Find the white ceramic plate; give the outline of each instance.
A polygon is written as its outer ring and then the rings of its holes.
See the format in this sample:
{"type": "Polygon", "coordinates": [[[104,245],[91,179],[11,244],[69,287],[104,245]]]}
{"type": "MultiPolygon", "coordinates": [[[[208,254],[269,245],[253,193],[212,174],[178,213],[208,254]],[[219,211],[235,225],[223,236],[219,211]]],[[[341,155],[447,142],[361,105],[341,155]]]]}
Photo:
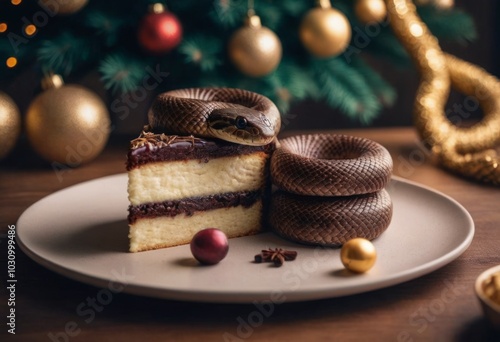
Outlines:
{"type": "Polygon", "coordinates": [[[97,286],[139,295],[191,301],[250,303],[257,300],[298,301],[326,298],[355,294],[385,287],[413,279],[433,271],[457,258],[471,243],[474,232],[474,224],[468,212],[454,200],[433,190],[396,178],[388,186],[394,205],[393,221],[387,231],[374,241],[379,256],[375,265],[368,273],[355,275],[343,270],[338,249],[326,249],[303,246],[281,239],[270,233],[230,240],[229,255],[220,263],[213,266],[200,266],[193,259],[188,245],[154,251],[135,253],[128,253],[127,198],[127,175],[121,174],[90,181],[67,188],[47,196],[27,209],[17,222],[17,242],[24,252],[41,265],[70,278],[97,286]],[[298,258],[277,268],[267,263],[253,264],[253,256],[267,247],[282,247],[298,251],[298,258]]]}

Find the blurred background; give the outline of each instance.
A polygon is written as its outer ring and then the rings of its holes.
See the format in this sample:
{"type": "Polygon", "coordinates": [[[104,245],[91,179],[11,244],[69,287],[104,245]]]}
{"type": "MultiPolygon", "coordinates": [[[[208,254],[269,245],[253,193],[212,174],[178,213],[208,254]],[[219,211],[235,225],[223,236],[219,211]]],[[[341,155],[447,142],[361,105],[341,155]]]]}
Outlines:
{"type": "MultiPolygon", "coordinates": [[[[89,57],[88,62],[82,62],[82,68],[75,68],[63,75],[66,83],[76,83],[86,87],[99,95],[109,109],[111,120],[116,128],[112,134],[134,135],[139,133],[146,119],[146,114],[151,102],[158,92],[186,85],[199,85],[198,75],[206,76],[202,85],[242,85],[252,90],[270,92],[269,84],[277,80],[286,84],[286,71],[277,71],[285,75],[281,79],[264,76],[266,84],[245,75],[227,60],[224,43],[213,41],[219,48],[222,61],[212,61],[216,66],[210,70],[210,59],[205,64],[192,65],[196,52],[207,48],[194,33],[196,26],[207,24],[195,18],[207,15],[201,2],[213,7],[214,1],[169,1],[167,10],[177,15],[184,29],[180,45],[162,56],[137,44],[134,30],[144,24],[137,20],[148,15],[147,8],[152,2],[135,1],[133,6],[126,6],[130,2],[109,2],[110,6],[121,6],[113,12],[91,1],[73,15],[52,18],[32,36],[27,44],[21,43],[25,48],[24,54],[17,58],[17,66],[6,68],[3,64],[0,73],[0,89],[13,99],[23,116],[35,96],[41,92],[40,83],[42,77],[49,69],[43,63],[65,70],[65,56],[52,56],[51,46],[43,43],[65,33],[78,35],[82,40],[105,39],[99,36],[99,26],[113,21],[99,20],[99,10],[106,15],[134,12],[136,23],[129,19],[121,37],[114,42],[107,42],[105,47],[126,55],[134,53],[131,69],[142,59],[153,69],[161,62],[160,69],[170,73],[162,87],[155,88],[130,107],[127,115],[122,117],[111,107],[113,102],[128,93],[126,85],[103,81],[104,75],[113,80],[122,65],[122,71],[130,67],[122,60],[100,56],[101,64],[89,57]],[[84,29],[79,31],[78,20],[89,20],[84,29]],[[88,30],[89,26],[94,27],[95,31],[88,30]]],[[[294,98],[292,89],[289,103],[284,103],[285,111],[284,130],[307,129],[335,129],[353,127],[373,127],[408,126],[412,124],[411,113],[419,77],[411,63],[396,63],[382,53],[372,53],[371,46],[360,52],[360,58],[385,80],[394,90],[396,95],[389,105],[381,105],[367,121],[355,115],[346,115],[346,110],[340,106],[331,105],[332,101],[302,92],[294,98]]],[[[496,76],[500,76],[500,24],[498,18],[500,3],[494,0],[481,0],[477,1],[455,0],[451,10],[462,11],[473,19],[478,37],[467,42],[456,39],[439,39],[444,50],[484,68],[496,76]]],[[[304,62],[307,51],[298,45],[291,45],[290,41],[297,38],[298,24],[306,11],[315,5],[314,1],[303,1],[298,5],[280,8],[276,1],[255,1],[255,10],[261,17],[263,25],[267,25],[277,33],[283,44],[283,63],[291,70],[308,70],[313,62],[304,62]],[[273,11],[288,11],[288,17],[273,19],[273,11]]],[[[40,9],[37,3],[17,0],[9,1],[3,0],[0,11],[0,23],[10,23],[0,36],[23,29],[40,9]]],[[[217,30],[223,30],[229,34],[241,27],[242,12],[248,9],[248,1],[234,1],[240,8],[229,14],[233,23],[214,28],[212,35],[217,36],[217,30]]],[[[347,15],[353,26],[362,27],[362,23],[358,22],[350,0],[331,2],[347,15]]],[[[454,31],[453,20],[444,16],[441,25],[436,18],[447,9],[436,9],[430,17],[436,27],[450,27],[448,36],[452,36],[454,31]]],[[[461,94],[452,93],[449,103],[461,103],[463,98],[461,94]]],[[[2,58],[8,58],[10,51],[4,47],[2,58]]],[[[83,56],[88,50],[83,44],[80,51],[83,56]]],[[[78,52],[80,41],[73,42],[78,52]]],[[[457,32],[457,36],[464,37],[464,32],[457,32]]],[[[221,16],[218,21],[230,20],[221,16]]],[[[220,6],[231,1],[220,1],[220,6]]],[[[303,81],[291,79],[290,83],[303,81]]],[[[100,48],[99,54],[107,49],[100,48]]],[[[297,1],[284,1],[290,4],[297,1]]]]}
{"type": "MultiPolygon", "coordinates": [[[[481,0],[477,1],[455,0],[455,6],[464,10],[473,18],[477,33],[477,39],[465,45],[441,41],[443,50],[472,63],[480,66],[495,76],[500,77],[500,23],[498,19],[500,14],[500,2],[492,0],[481,0]]],[[[412,116],[413,104],[418,84],[418,75],[414,67],[397,69],[392,65],[379,59],[373,59],[369,60],[375,67],[397,90],[398,95],[394,106],[384,109],[379,117],[375,119],[370,126],[380,127],[401,126],[410,126],[412,122],[412,116]]],[[[363,127],[363,125],[352,120],[331,110],[323,105],[309,101],[305,101],[293,107],[292,113],[296,115],[296,119],[290,121],[289,129],[310,129],[333,128],[363,127]],[[307,116],[299,114],[307,112],[307,116]]],[[[452,91],[448,104],[463,103],[464,95],[452,91]]],[[[479,119],[481,115],[479,110],[475,115],[479,119]]]]}
{"type": "MultiPolygon", "coordinates": [[[[500,2],[492,0],[469,1],[465,0],[455,0],[455,6],[465,11],[473,18],[477,33],[477,39],[466,45],[441,41],[443,50],[472,63],[480,66],[499,78],[500,74],[500,2]]],[[[397,98],[393,106],[382,110],[381,115],[375,119],[370,126],[382,127],[399,126],[410,126],[412,122],[412,114],[414,98],[418,83],[418,75],[413,67],[405,68],[394,68],[393,64],[384,60],[371,58],[371,63],[397,91],[397,98]]],[[[293,107],[293,112],[298,119],[291,121],[289,129],[297,129],[304,128],[311,129],[332,128],[363,127],[363,125],[333,111],[324,105],[309,101],[305,101],[293,107]],[[301,116],[304,111],[309,114],[301,116]]],[[[464,95],[452,91],[448,104],[463,103],[464,95]]],[[[478,119],[481,115],[479,110],[475,115],[478,119]]]]}

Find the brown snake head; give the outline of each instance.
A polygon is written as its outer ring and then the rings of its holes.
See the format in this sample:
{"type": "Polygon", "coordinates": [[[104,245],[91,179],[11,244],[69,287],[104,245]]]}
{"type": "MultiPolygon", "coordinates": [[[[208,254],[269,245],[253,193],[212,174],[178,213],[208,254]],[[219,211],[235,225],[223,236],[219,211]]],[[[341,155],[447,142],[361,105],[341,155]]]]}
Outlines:
{"type": "Polygon", "coordinates": [[[269,119],[262,112],[249,108],[222,108],[213,110],[209,115],[207,119],[208,129],[213,136],[227,141],[248,145],[253,145],[258,146],[270,143],[274,140],[276,133],[269,119]]]}
{"type": "Polygon", "coordinates": [[[153,131],[174,135],[192,135],[205,138],[217,138],[238,144],[260,146],[268,144],[274,141],[280,129],[281,121],[279,110],[271,100],[266,97],[256,93],[241,89],[225,88],[190,88],[169,91],[159,95],[155,100],[148,115],[149,125],[153,131]]]}

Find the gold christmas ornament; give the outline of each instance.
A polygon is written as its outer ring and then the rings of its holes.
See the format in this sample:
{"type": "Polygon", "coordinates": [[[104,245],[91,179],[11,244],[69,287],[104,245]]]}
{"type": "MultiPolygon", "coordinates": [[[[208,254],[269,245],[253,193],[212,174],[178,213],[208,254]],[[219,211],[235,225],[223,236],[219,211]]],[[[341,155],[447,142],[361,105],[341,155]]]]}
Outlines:
{"type": "Polygon", "coordinates": [[[275,70],[281,61],[282,53],[282,46],[278,37],[274,32],[267,28],[262,26],[260,18],[250,10],[244,26],[237,30],[231,37],[228,46],[229,56],[234,65],[243,73],[252,77],[260,77],[268,74],[275,70]]]}
{"type": "Polygon", "coordinates": [[[341,249],[341,261],[345,268],[349,270],[354,272],[361,273],[365,272],[372,268],[375,263],[377,254],[374,246],[369,240],[362,238],[355,238],[350,240],[343,245],[341,249]]]}
{"type": "MultiPolygon", "coordinates": [[[[421,77],[414,108],[414,119],[416,128],[425,145],[429,147],[441,165],[448,169],[464,176],[488,183],[500,185],[500,158],[495,150],[500,144],[500,81],[479,67],[442,52],[437,40],[418,16],[414,4],[406,0],[386,0],[391,25],[396,35],[413,58],[420,73],[421,77]],[[465,108],[482,106],[484,117],[480,122],[470,127],[458,127],[447,119],[445,108],[451,86],[468,96],[464,102],[465,108]]],[[[466,121],[470,113],[461,109],[452,120],[458,123],[466,121]]],[[[461,104],[454,104],[461,108],[461,104]]]]}
{"type": "Polygon", "coordinates": [[[73,14],[77,12],[83,8],[88,2],[88,0],[55,0],[57,1],[51,0],[39,0],[40,5],[47,9],[52,13],[60,15],[68,15],[73,14]]]}
{"type": "Polygon", "coordinates": [[[377,23],[381,22],[386,18],[387,14],[387,9],[384,0],[357,0],[355,6],[355,12],[356,16],[360,22],[366,24],[375,22],[377,23]]]}
{"type": "Polygon", "coordinates": [[[15,145],[19,137],[21,130],[21,118],[18,107],[12,99],[6,94],[0,91],[0,159],[4,158],[12,149],[15,145]]]}
{"type": "Polygon", "coordinates": [[[102,151],[108,139],[110,128],[110,122],[108,110],[102,101],[97,95],[85,88],[77,85],[64,85],[60,76],[53,75],[43,80],[42,87],[46,90],[36,97],[28,108],[26,116],[26,132],[29,140],[35,151],[42,157],[51,162],[56,162],[74,167],[93,159],[102,151]]]}
{"type": "Polygon", "coordinates": [[[321,58],[333,57],[342,53],[347,47],[351,39],[351,28],[348,20],[343,13],[333,8],[329,0],[317,0],[317,7],[308,11],[302,21],[299,32],[301,41],[307,50],[312,54],[321,58]]]}

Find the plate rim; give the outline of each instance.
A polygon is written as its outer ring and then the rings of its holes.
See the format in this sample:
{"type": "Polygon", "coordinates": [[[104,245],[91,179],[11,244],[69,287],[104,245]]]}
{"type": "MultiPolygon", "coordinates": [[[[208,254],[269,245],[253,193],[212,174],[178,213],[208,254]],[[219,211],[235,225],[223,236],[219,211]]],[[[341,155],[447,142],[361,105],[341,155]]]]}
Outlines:
{"type": "MultiPolygon", "coordinates": [[[[341,291],[337,289],[332,293],[332,288],[312,289],[284,292],[287,296],[286,302],[295,302],[335,298],[363,293],[398,285],[431,273],[453,261],[466,251],[472,242],[475,232],[475,225],[472,217],[465,207],[452,197],[428,186],[417,182],[393,175],[391,180],[424,190],[447,200],[459,209],[467,219],[466,224],[468,228],[465,238],[450,251],[436,259],[400,272],[395,273],[369,283],[355,284],[341,291]],[[294,295],[294,291],[300,293],[300,295],[294,295]]],[[[128,284],[122,292],[135,295],[163,299],[196,302],[221,303],[237,303],[246,304],[261,300],[268,299],[272,289],[265,293],[261,291],[252,292],[248,291],[233,292],[209,290],[205,291],[184,289],[167,289],[157,286],[128,284]]],[[[88,183],[108,181],[112,179],[126,177],[128,173],[119,173],[84,181],[58,190],[39,199],[25,209],[16,222],[16,242],[24,253],[34,261],[43,267],[60,275],[79,282],[97,287],[104,288],[109,283],[111,279],[80,272],[57,263],[44,257],[33,251],[23,242],[19,234],[19,225],[32,210],[43,201],[79,187],[85,187],[88,183]]],[[[389,183],[388,187],[394,186],[389,183]]]]}

